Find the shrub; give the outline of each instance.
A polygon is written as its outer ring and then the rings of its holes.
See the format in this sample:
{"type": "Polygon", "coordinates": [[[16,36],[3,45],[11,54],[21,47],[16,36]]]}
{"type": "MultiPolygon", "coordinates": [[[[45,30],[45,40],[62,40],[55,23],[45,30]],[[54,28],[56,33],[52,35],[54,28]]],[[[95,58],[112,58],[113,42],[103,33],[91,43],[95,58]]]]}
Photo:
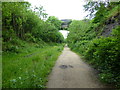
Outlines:
{"type": "Polygon", "coordinates": [[[69,28],[70,29],[70,33],[67,40],[68,42],[68,46],[73,50],[79,53],[84,56],[84,57],[88,63],[89,63],[100,72],[99,77],[100,75],[100,80],[104,82],[113,84],[117,86],[118,87],[120,87],[120,71],[119,73],[120,67],[120,41],[120,26],[115,29],[112,30],[112,35],[108,37],[99,37],[98,39],[96,35],[95,37],[95,31],[90,30],[91,26],[90,28],[81,30],[81,27],[79,27],[83,24],[79,25],[81,23],[72,23],[69,28]]]}

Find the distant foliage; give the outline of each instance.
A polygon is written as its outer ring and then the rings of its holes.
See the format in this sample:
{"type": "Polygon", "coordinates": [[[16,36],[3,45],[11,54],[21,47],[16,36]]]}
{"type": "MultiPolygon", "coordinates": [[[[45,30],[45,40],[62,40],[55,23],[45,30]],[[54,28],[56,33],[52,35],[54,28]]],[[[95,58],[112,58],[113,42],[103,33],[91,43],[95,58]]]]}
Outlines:
{"type": "Polygon", "coordinates": [[[54,16],[50,16],[47,20],[47,22],[53,25],[59,30],[60,30],[62,21],[61,21],[57,18],[54,16]]]}
{"type": "Polygon", "coordinates": [[[90,29],[91,24],[89,20],[85,20],[79,21],[76,20],[72,21],[72,23],[70,25],[68,30],[71,32],[68,34],[67,42],[70,44],[68,44],[71,48],[76,49],[73,47],[78,47],[82,45],[83,46],[89,41],[87,40],[91,40],[94,36],[95,38],[95,32],[94,32],[91,30],[90,29]],[[94,33],[91,33],[92,32],[94,33]]]}

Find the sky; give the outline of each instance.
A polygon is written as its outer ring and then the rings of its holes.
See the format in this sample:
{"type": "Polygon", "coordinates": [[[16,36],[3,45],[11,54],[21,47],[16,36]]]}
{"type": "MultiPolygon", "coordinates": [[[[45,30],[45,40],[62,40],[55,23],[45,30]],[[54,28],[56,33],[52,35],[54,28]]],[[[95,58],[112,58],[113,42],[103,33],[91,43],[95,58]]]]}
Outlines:
{"type": "Polygon", "coordinates": [[[61,20],[62,19],[67,19],[80,20],[84,19],[84,18],[87,14],[88,13],[84,12],[84,8],[83,5],[85,4],[85,0],[24,0],[29,2],[33,5],[31,6],[38,6],[42,5],[44,9],[45,9],[47,14],[50,16],[55,16],[59,19],[61,20]]]}

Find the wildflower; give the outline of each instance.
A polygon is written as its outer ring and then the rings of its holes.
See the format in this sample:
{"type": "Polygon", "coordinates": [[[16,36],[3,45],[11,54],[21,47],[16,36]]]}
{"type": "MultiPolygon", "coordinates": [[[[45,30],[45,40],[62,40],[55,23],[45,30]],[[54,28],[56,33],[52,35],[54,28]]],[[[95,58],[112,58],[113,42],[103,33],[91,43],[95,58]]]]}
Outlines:
{"type": "Polygon", "coordinates": [[[17,77],[20,79],[21,81],[21,77],[17,77]]]}
{"type": "Polygon", "coordinates": [[[103,79],[105,77],[100,77],[103,79]]]}

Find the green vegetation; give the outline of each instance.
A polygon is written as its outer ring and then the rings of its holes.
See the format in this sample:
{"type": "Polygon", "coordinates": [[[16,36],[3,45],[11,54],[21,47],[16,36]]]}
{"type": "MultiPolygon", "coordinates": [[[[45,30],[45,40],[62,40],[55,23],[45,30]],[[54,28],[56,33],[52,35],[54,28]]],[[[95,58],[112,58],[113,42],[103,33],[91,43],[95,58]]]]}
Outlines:
{"type": "Polygon", "coordinates": [[[68,44],[71,49],[76,52],[82,55],[85,60],[95,68],[99,71],[99,76],[101,81],[114,85],[117,87],[120,87],[120,71],[119,73],[120,67],[120,45],[120,24],[115,24],[120,22],[120,16],[119,18],[120,12],[120,8],[117,7],[120,7],[120,2],[115,2],[108,3],[108,5],[106,7],[104,3],[101,3],[89,2],[87,6],[86,4],[86,8],[90,9],[88,8],[96,9],[94,5],[100,6],[98,8],[97,6],[97,11],[94,18],[92,20],[88,20],[74,21],[70,24],[69,30],[70,32],[67,39],[68,44]],[[88,6],[93,6],[93,8],[91,7],[88,6]],[[111,34],[110,30],[111,31],[113,32],[111,34]],[[106,31],[109,29],[110,31],[106,31]]]}
{"type": "Polygon", "coordinates": [[[50,16],[47,20],[47,22],[52,24],[59,30],[60,30],[62,21],[61,21],[57,18],[54,16],[50,16]]]}
{"type": "Polygon", "coordinates": [[[2,77],[3,84],[3,88],[45,88],[45,85],[47,81],[47,77],[52,69],[52,66],[53,68],[55,62],[63,49],[63,46],[59,45],[53,46],[46,46],[43,48],[38,48],[33,45],[35,44],[28,44],[29,45],[25,45],[27,46],[20,51],[22,52],[18,54],[14,53],[10,53],[4,52],[3,55],[3,79],[2,77]],[[30,46],[32,47],[29,47],[30,46]]]}
{"type": "Polygon", "coordinates": [[[48,42],[62,43],[64,40],[63,36],[61,34],[58,30],[55,25],[52,24],[47,22],[48,21],[44,21],[40,18],[41,14],[43,16],[44,13],[38,13],[43,11],[40,11],[44,9],[37,9],[39,10],[38,12],[30,10],[30,4],[26,2],[13,2],[7,3],[9,2],[3,2],[2,5],[2,24],[3,32],[2,30],[3,44],[3,51],[11,51],[11,49],[16,49],[22,46],[21,45],[19,41],[19,39],[20,39],[24,41],[38,43],[44,43],[42,42],[50,43],[48,42]]]}
{"type": "MultiPolygon", "coordinates": [[[[34,8],[34,12],[30,7],[31,5],[27,2],[2,2],[2,57],[2,77],[2,87],[5,88],[45,88],[45,84],[47,81],[47,77],[53,67],[55,62],[63,49],[64,43],[65,42],[63,37],[59,31],[62,22],[55,17],[51,15],[47,20],[47,15],[44,10],[42,6],[34,8]]],[[[99,76],[101,81],[115,85],[116,87],[120,87],[120,71],[119,73],[120,67],[120,40],[120,2],[101,2],[103,3],[97,2],[89,2],[85,6],[86,10],[91,11],[90,15],[95,17],[91,19],[79,20],[75,20],[63,23],[63,29],[67,29],[67,26],[70,32],[67,39],[68,45],[73,51],[77,52],[83,56],[87,62],[99,71],[99,76]]]]}
{"type": "Polygon", "coordinates": [[[27,2],[2,2],[2,53],[2,67],[2,77],[2,87],[5,88],[45,88],[45,85],[47,81],[47,77],[51,70],[54,65],[55,62],[63,49],[64,43],[63,45],[64,40],[63,36],[61,34],[58,29],[59,29],[60,25],[60,24],[56,22],[62,22],[56,18],[54,18],[54,22],[56,24],[52,24],[53,22],[47,22],[50,21],[48,17],[48,21],[47,19],[47,15],[44,11],[43,7],[42,6],[38,7],[35,7],[34,11],[30,9],[30,4],[27,2]]]}

